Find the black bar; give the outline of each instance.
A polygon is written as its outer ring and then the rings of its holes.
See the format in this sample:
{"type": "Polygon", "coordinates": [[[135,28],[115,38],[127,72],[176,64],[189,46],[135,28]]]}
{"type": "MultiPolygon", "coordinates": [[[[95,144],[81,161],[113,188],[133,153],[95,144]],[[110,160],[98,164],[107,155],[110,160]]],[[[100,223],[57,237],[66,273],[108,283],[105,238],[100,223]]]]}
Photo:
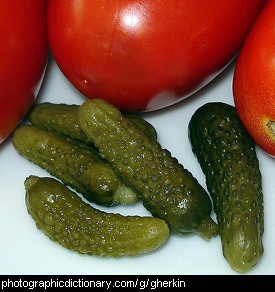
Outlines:
{"type": "Polygon", "coordinates": [[[243,287],[247,289],[250,288],[254,288],[257,284],[257,287],[274,283],[274,276],[247,276],[243,275],[229,276],[199,275],[88,275],[18,275],[0,275],[0,290],[5,291],[18,288],[28,290],[33,290],[46,291],[53,288],[75,288],[102,289],[107,290],[120,288],[120,290],[124,288],[137,290],[150,291],[160,289],[193,289],[198,288],[211,289],[215,288],[224,290],[225,288],[234,289],[243,287]]]}

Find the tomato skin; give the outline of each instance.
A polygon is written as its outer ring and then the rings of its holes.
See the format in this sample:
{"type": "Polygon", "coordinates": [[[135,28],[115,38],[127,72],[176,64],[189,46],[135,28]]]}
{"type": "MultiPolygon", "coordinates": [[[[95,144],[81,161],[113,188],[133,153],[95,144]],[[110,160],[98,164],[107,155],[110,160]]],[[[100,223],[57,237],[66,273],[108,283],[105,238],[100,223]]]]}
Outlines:
{"type": "Polygon", "coordinates": [[[263,4],[264,0],[161,0],[111,0],[49,0],[48,13],[48,33],[51,49],[54,57],[61,70],[71,83],[84,95],[89,98],[102,97],[125,111],[143,111],[159,109],[172,104],[192,94],[216,76],[232,59],[238,51],[251,25],[263,4]]]}
{"type": "Polygon", "coordinates": [[[275,158],[275,0],[269,0],[254,24],[242,48],[236,64],[233,81],[233,92],[235,105],[239,115],[243,123],[254,140],[262,149],[275,158]],[[267,124],[273,124],[273,135],[267,124]]]}
{"type": "Polygon", "coordinates": [[[47,61],[48,51],[46,24],[47,0],[1,0],[0,3],[0,100],[0,143],[2,143],[11,133],[20,122],[30,107],[39,89],[47,61]]]}

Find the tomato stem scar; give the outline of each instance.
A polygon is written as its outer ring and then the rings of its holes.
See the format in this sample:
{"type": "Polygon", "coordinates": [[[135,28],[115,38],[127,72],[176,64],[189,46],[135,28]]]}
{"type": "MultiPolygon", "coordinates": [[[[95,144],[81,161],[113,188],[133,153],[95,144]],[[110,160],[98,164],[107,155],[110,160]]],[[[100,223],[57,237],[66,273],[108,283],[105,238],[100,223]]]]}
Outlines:
{"type": "Polygon", "coordinates": [[[274,141],[275,141],[275,121],[271,120],[270,119],[267,123],[267,128],[269,132],[269,133],[274,141]]]}

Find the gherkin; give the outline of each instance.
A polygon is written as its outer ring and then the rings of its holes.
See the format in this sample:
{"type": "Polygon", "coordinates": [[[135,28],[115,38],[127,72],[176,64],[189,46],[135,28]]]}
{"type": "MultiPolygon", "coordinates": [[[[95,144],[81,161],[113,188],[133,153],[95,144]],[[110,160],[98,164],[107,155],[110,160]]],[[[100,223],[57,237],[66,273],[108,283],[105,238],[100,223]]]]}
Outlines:
{"type": "MultiPolygon", "coordinates": [[[[31,109],[28,115],[30,122],[34,125],[42,128],[52,132],[56,134],[71,138],[75,140],[79,141],[89,146],[93,146],[91,141],[87,137],[81,129],[78,120],[78,105],[61,104],[57,104],[46,102],[45,103],[35,104],[31,109]]],[[[157,133],[154,127],[148,122],[139,116],[134,114],[130,114],[124,113],[124,115],[141,128],[148,135],[153,139],[157,139],[157,133]]]]}
{"type": "Polygon", "coordinates": [[[40,229],[51,239],[58,242],[64,247],[78,252],[84,254],[106,257],[135,256],[149,252],[161,246],[167,239],[170,232],[167,225],[163,220],[151,217],[125,216],[119,214],[107,213],[93,207],[82,200],[77,194],[73,192],[60,182],[52,178],[32,176],[30,176],[25,180],[26,198],[26,205],[29,213],[35,221],[36,225],[40,229]]]}
{"type": "Polygon", "coordinates": [[[87,146],[80,146],[80,143],[74,143],[74,141],[66,139],[38,127],[31,125],[25,125],[18,128],[15,132],[12,138],[13,146],[19,153],[30,161],[38,165],[46,170],[52,175],[62,180],[62,182],[78,191],[89,201],[102,205],[131,204],[137,202],[137,196],[130,188],[126,186],[116,174],[111,166],[96,153],[87,149],[87,146]]]}
{"type": "Polygon", "coordinates": [[[218,102],[214,102],[205,104],[196,111],[192,117],[189,124],[189,137],[193,151],[199,162],[206,177],[207,187],[213,199],[214,207],[217,217],[224,256],[234,270],[243,273],[249,270],[258,263],[263,253],[263,248],[262,237],[264,230],[264,218],[262,184],[262,179],[258,161],[255,149],[255,144],[241,122],[234,107],[224,103],[218,102]]]}
{"type": "Polygon", "coordinates": [[[208,239],[217,233],[217,226],[210,217],[211,207],[211,202],[207,193],[194,177],[180,164],[176,158],[172,157],[169,151],[161,148],[160,144],[155,140],[149,137],[133,123],[128,120],[118,109],[102,99],[86,100],[80,107],[78,113],[80,125],[83,131],[99,150],[101,156],[109,162],[125,184],[132,188],[138,196],[143,202],[144,206],[155,216],[165,220],[171,229],[177,232],[184,233],[195,232],[208,239]]]}

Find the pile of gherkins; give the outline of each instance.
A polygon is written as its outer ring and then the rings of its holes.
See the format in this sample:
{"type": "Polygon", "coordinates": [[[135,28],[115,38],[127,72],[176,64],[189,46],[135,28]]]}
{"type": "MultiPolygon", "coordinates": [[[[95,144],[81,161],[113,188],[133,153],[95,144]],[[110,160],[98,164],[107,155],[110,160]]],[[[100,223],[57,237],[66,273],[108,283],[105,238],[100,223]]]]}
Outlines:
{"type": "Polygon", "coordinates": [[[259,260],[263,252],[262,240],[263,228],[263,200],[261,182],[261,176],[253,142],[241,123],[233,107],[222,103],[207,104],[196,111],[189,124],[189,137],[194,152],[206,176],[207,187],[213,201],[214,209],[217,215],[217,225],[210,216],[212,207],[209,195],[188,170],[174,158],[168,150],[162,148],[157,139],[157,134],[153,126],[138,116],[121,113],[118,109],[102,99],[86,100],[81,106],[45,103],[34,105],[29,114],[30,124],[21,126],[16,130],[12,139],[15,149],[26,158],[47,170],[54,178],[41,178],[32,175],[25,180],[27,209],[39,228],[43,230],[51,239],[57,241],[67,248],[92,255],[109,256],[137,255],[156,249],[166,241],[170,232],[185,233],[195,232],[207,240],[220,233],[225,258],[236,271],[245,272],[252,268],[259,260]],[[101,205],[132,204],[140,199],[153,216],[141,217],[107,213],[93,207],[81,199],[76,192],[82,194],[88,201],[101,205]]]}

